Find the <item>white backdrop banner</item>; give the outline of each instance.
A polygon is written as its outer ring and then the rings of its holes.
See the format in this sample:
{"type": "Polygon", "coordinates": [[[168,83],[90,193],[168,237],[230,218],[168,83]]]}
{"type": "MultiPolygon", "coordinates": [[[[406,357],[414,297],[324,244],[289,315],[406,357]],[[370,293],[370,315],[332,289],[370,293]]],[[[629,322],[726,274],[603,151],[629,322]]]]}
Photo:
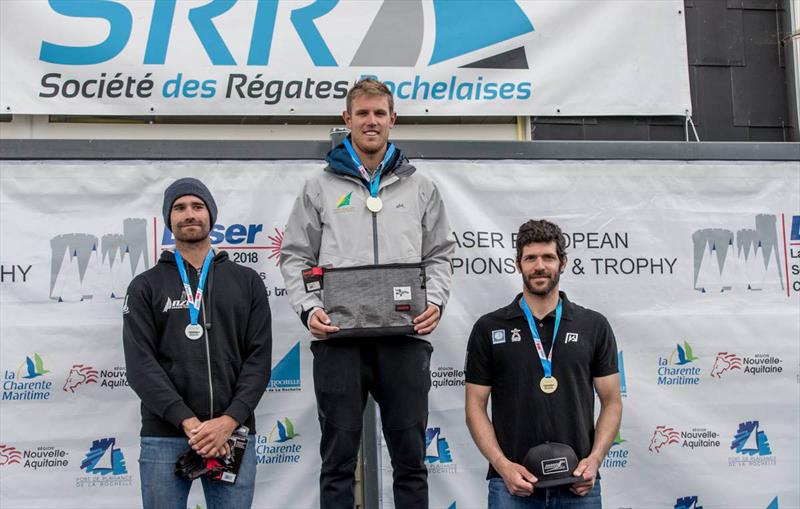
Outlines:
{"type": "Polygon", "coordinates": [[[406,115],[683,115],[691,109],[683,0],[672,0],[398,0],[372,1],[360,0],[187,0],[179,2],[144,0],[3,0],[0,4],[0,103],[3,113],[34,114],[156,115],[339,115],[347,89],[360,77],[373,76],[387,83],[396,95],[397,109],[406,115]]]}
{"type": "MultiPolygon", "coordinates": [[[[436,181],[445,198],[458,247],[453,262],[453,294],[441,324],[430,339],[434,346],[427,457],[432,509],[485,508],[487,463],[470,439],[463,417],[464,357],[467,337],[476,318],[509,302],[522,286],[514,269],[514,233],[530,217],[549,217],[565,229],[570,262],[561,284],[572,300],[606,314],[617,335],[624,407],[622,429],[601,469],[605,508],[799,508],[800,449],[800,174],[795,163],[745,163],[609,161],[418,161],[417,167],[436,181]]],[[[139,402],[127,385],[121,342],[121,309],[130,277],[153,266],[158,254],[173,242],[160,217],[162,191],[174,178],[191,175],[206,181],[220,206],[212,243],[260,274],[270,295],[274,336],[272,380],[258,408],[256,508],[312,508],[318,505],[319,434],[311,371],[310,337],[289,307],[277,262],[286,215],[305,178],[322,168],[317,161],[4,162],[0,180],[0,503],[3,508],[126,508],[139,506],[138,446],[139,402]]],[[[382,449],[383,507],[393,507],[388,456],[382,449]]],[[[190,496],[189,508],[206,507],[197,485],[190,496]]]]}

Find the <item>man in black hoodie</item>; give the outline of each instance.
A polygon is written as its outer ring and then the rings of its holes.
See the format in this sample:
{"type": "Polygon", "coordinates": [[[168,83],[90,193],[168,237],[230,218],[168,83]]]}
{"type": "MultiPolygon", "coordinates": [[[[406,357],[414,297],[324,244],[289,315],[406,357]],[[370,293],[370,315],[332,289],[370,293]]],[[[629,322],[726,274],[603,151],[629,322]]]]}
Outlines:
{"type": "Polygon", "coordinates": [[[186,508],[191,482],[175,476],[175,461],[179,455],[191,448],[205,458],[224,456],[229,452],[228,439],[239,426],[248,426],[250,438],[236,483],[232,485],[202,479],[208,508],[250,508],[255,482],[256,461],[253,436],[255,429],[254,411],[268,383],[271,363],[271,317],[265,286],[255,271],[230,261],[226,252],[212,250],[209,235],[217,214],[216,203],[206,186],[195,178],[181,178],[165,189],[163,208],[165,224],[174,233],[176,250],[163,252],[157,265],[136,277],[130,284],[123,308],[123,339],[128,381],[141,400],[142,427],[141,432],[140,473],[144,508],[186,508]]]}

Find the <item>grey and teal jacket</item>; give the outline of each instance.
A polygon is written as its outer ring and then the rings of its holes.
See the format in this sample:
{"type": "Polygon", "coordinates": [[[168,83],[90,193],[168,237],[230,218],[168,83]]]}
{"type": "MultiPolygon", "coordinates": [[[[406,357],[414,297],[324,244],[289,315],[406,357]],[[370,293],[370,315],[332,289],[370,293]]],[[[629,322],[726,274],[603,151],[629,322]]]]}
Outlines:
{"type": "Polygon", "coordinates": [[[366,208],[366,200],[370,195],[367,181],[362,178],[344,146],[340,144],[326,155],[327,166],[324,171],[306,181],[292,208],[285,230],[280,256],[282,272],[291,304],[305,326],[308,312],[323,305],[319,293],[306,293],[301,272],[315,266],[339,268],[377,264],[421,263],[426,267],[427,301],[443,308],[448,299],[452,272],[450,264],[455,244],[440,193],[432,181],[417,172],[398,148],[382,173],[378,194],[383,203],[382,211],[374,213],[366,208]]]}
{"type": "MultiPolygon", "coordinates": [[[[232,262],[224,250],[215,254],[208,274],[199,321],[208,330],[200,339],[190,340],[183,332],[190,321],[189,308],[173,252],[165,251],[155,266],[134,278],[130,284],[123,308],[123,341],[128,383],[141,399],[142,436],[184,436],[181,425],[182,421],[193,416],[203,421],[226,414],[255,432],[254,411],[269,382],[271,367],[271,315],[264,283],[254,270],[232,262]]],[[[197,288],[198,272],[187,264],[187,272],[193,289],[197,288]]]]}

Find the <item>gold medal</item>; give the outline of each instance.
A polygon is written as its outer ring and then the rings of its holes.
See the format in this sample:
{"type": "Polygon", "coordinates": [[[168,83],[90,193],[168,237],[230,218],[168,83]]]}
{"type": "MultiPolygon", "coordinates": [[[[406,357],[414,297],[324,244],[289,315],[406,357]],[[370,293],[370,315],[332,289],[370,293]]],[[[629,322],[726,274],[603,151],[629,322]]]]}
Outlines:
{"type": "Polygon", "coordinates": [[[547,394],[551,394],[555,392],[558,387],[558,382],[556,378],[551,376],[551,377],[542,377],[539,384],[542,391],[547,394]]]}

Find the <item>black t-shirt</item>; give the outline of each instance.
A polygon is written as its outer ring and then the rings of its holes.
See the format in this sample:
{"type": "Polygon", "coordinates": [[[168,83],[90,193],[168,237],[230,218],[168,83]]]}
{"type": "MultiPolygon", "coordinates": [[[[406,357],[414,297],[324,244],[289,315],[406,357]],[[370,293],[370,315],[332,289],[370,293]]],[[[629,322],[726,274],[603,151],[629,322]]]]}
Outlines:
{"type": "MultiPolygon", "coordinates": [[[[591,452],[594,438],[594,403],[593,378],[618,373],[616,341],[608,321],[601,314],[570,302],[561,291],[562,316],[552,356],[553,375],[558,381],[558,390],[548,395],[541,391],[538,383],[544,374],[526,318],[519,304],[520,294],[509,305],[483,316],[475,323],[469,339],[466,362],[466,382],[491,387],[492,422],[500,448],[511,462],[521,463],[529,448],[546,441],[565,443],[573,447],[579,459],[584,458],[591,452]]],[[[542,320],[534,318],[546,353],[550,351],[555,317],[554,311],[542,320]]],[[[487,479],[500,476],[490,465],[487,479]]]]}

